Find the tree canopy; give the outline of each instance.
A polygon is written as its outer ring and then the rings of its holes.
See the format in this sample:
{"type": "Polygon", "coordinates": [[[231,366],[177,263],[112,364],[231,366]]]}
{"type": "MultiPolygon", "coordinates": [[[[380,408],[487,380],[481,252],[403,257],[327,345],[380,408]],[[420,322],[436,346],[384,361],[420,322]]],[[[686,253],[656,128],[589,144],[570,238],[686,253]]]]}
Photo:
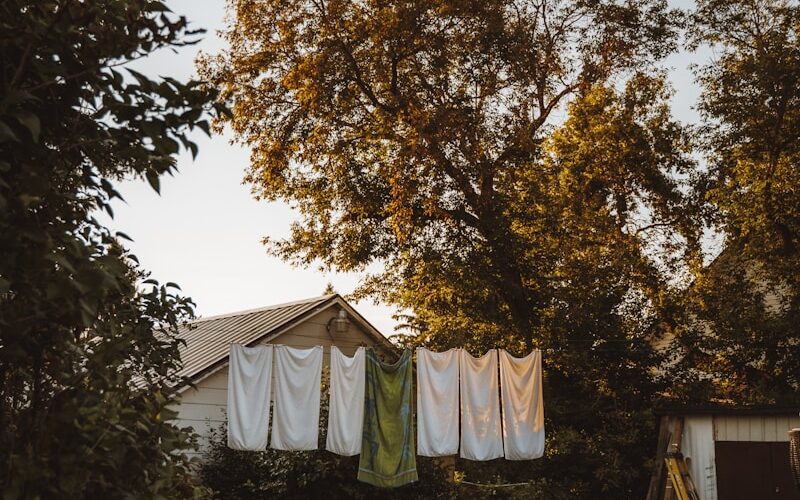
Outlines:
{"type": "Polygon", "coordinates": [[[715,397],[742,402],[797,402],[800,383],[800,336],[795,326],[800,318],[800,282],[797,271],[800,260],[800,171],[797,166],[800,159],[800,7],[794,2],[772,0],[760,2],[699,1],[690,32],[694,44],[712,44],[717,55],[713,61],[698,68],[698,80],[703,90],[698,106],[704,118],[698,144],[707,160],[708,172],[698,178],[698,191],[704,202],[707,221],[717,226],[725,238],[725,249],[717,260],[700,272],[687,308],[698,321],[686,332],[684,346],[690,346],[688,362],[713,375],[705,392],[715,397]]]}
{"type": "MultiPolygon", "coordinates": [[[[298,1],[289,2],[253,1],[235,2],[235,20],[227,34],[231,49],[220,56],[205,58],[203,75],[232,101],[233,117],[230,121],[239,142],[252,147],[252,162],[247,178],[259,198],[292,200],[303,214],[289,240],[268,242],[276,253],[304,264],[319,259],[342,270],[362,269],[375,259],[384,262],[388,269],[406,272],[433,260],[458,261],[477,250],[486,261],[486,276],[509,317],[515,333],[533,346],[537,306],[550,299],[529,280],[510,206],[529,186],[523,181],[527,171],[536,170],[544,159],[543,144],[569,97],[590,92],[616,77],[643,69],[675,48],[678,14],[659,1],[613,2],[416,2],[409,4],[298,1]]],[[[677,196],[658,168],[670,169],[676,165],[665,164],[647,173],[636,171],[616,181],[626,184],[615,201],[622,226],[653,188],[653,217],[662,218],[670,203],[656,200],[677,196]]]]}
{"type": "Polygon", "coordinates": [[[518,355],[535,346],[551,349],[546,355],[548,458],[522,467],[460,464],[473,479],[531,480],[530,495],[561,490],[567,498],[602,493],[609,497],[629,497],[644,489],[648,473],[641,466],[652,452],[653,422],[648,413],[661,382],[649,373],[661,361],[650,345],[673,302],[668,282],[676,265],[697,259],[697,224],[685,181],[694,170],[689,133],[669,115],[669,89],[654,63],[674,50],[683,16],[660,1],[603,2],[472,1],[391,3],[256,0],[235,2],[228,31],[229,50],[203,59],[200,72],[231,103],[234,138],[253,151],[247,178],[258,198],[288,200],[302,215],[286,241],[266,241],[272,251],[298,264],[319,263],[342,270],[361,270],[377,260],[383,269],[364,281],[358,295],[383,299],[412,311],[409,324],[417,334],[405,341],[437,348],[463,346],[480,355],[488,347],[503,347],[518,355]]]}
{"type": "Polygon", "coordinates": [[[119,197],[112,182],[124,177],[142,176],[157,190],[159,176],[175,171],[175,155],[181,147],[197,153],[187,134],[192,128],[208,129],[207,116],[224,107],[214,102],[215,93],[196,82],[182,82],[168,78],[152,79],[124,66],[158,49],[192,42],[198,33],[189,29],[185,18],[172,15],[161,2],[148,0],[80,2],[11,0],[0,3],[0,239],[0,483],[5,498],[77,497],[185,497],[194,495],[183,451],[191,446],[191,435],[171,425],[168,396],[179,362],[174,329],[192,314],[192,303],[171,283],[162,285],[149,278],[123,246],[126,234],[113,234],[96,220],[97,210],[112,212],[109,201],[119,197]]]}

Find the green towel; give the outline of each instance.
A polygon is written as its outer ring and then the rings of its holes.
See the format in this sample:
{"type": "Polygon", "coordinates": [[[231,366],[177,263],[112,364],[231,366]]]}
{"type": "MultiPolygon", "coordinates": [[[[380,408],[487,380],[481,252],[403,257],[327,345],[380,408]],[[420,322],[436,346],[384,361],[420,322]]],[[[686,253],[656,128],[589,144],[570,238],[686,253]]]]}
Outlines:
{"type": "Polygon", "coordinates": [[[358,476],[358,480],[380,487],[397,487],[418,480],[416,467],[414,437],[412,417],[412,374],[411,349],[406,349],[399,360],[391,365],[384,364],[378,358],[373,349],[368,349],[366,360],[366,378],[363,434],[358,476]]]}

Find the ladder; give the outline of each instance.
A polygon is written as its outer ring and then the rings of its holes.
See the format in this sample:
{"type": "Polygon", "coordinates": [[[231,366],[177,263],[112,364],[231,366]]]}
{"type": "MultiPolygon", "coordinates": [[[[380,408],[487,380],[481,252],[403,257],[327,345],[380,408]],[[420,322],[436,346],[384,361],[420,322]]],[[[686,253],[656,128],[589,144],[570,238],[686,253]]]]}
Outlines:
{"type": "Polygon", "coordinates": [[[677,496],[678,500],[701,500],[689,473],[685,459],[679,451],[674,452],[668,452],[664,460],[667,470],[669,479],[673,487],[674,494],[677,496]]]}

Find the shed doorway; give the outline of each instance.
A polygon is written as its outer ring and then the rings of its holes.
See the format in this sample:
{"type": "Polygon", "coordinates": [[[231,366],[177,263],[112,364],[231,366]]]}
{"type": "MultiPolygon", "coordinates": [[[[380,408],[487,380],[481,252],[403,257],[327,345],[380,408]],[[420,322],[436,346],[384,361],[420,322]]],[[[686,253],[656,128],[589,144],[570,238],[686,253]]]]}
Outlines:
{"type": "Polygon", "coordinates": [[[721,441],[716,441],[715,446],[718,500],[752,500],[756,499],[783,500],[800,500],[800,494],[795,487],[791,475],[789,460],[789,442],[721,441]]]}

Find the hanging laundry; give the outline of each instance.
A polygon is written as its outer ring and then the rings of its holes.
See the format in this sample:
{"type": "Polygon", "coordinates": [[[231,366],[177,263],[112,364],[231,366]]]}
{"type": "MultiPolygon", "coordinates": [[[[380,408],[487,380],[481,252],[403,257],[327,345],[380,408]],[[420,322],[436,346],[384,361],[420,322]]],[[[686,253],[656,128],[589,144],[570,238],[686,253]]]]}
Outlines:
{"type": "Polygon", "coordinates": [[[312,450],[318,448],[321,373],[323,354],[322,345],[307,349],[300,349],[282,345],[275,345],[275,391],[274,416],[271,443],[271,448],[283,450],[312,450]]]}
{"type": "Polygon", "coordinates": [[[459,445],[459,349],[453,349],[440,353],[435,353],[423,348],[417,348],[417,451],[419,455],[433,457],[457,454],[459,445]]]}
{"type": "Polygon", "coordinates": [[[358,480],[380,487],[397,487],[418,480],[416,467],[412,413],[412,374],[411,351],[407,348],[395,364],[383,364],[373,349],[368,349],[366,356],[366,376],[363,439],[359,465],[358,480]]]}
{"type": "Polygon", "coordinates": [[[270,396],[271,392],[271,372],[273,357],[273,345],[267,345],[248,347],[238,344],[231,344],[229,355],[227,406],[227,415],[228,447],[238,450],[259,451],[266,449],[268,437],[270,396]]]}
{"type": "Polygon", "coordinates": [[[543,457],[545,440],[542,388],[541,351],[535,350],[523,358],[515,358],[502,349],[500,353],[500,385],[501,389],[504,455],[507,460],[527,460],[543,457]]]}
{"type": "Polygon", "coordinates": [[[326,442],[326,450],[340,455],[349,456],[361,453],[363,425],[365,382],[365,347],[358,347],[353,357],[346,357],[336,346],[332,346],[330,354],[330,383],[328,427],[326,442]]]}
{"type": "Polygon", "coordinates": [[[461,457],[472,460],[490,460],[503,456],[503,448],[498,383],[498,358],[496,349],[492,349],[480,358],[475,358],[462,348],[460,352],[461,435],[461,457]]]}

